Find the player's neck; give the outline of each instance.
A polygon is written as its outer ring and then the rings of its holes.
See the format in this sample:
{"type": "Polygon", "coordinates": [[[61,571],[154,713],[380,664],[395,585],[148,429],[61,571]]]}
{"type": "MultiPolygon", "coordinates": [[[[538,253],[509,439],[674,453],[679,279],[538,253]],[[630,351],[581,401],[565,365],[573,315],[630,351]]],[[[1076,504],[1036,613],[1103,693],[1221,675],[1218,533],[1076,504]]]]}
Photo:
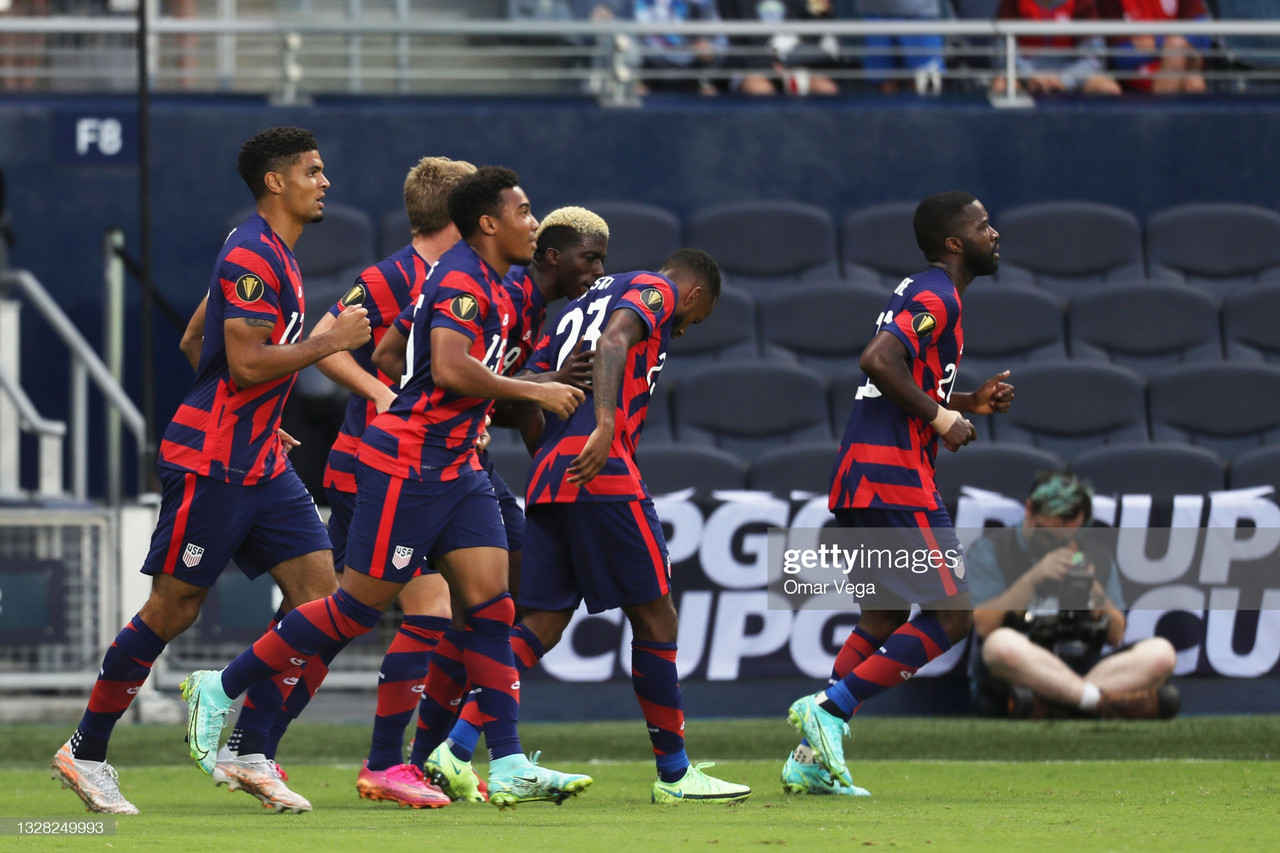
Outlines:
{"type": "Polygon", "coordinates": [[[286,211],[279,208],[274,205],[260,203],[257,210],[273,231],[289,249],[292,253],[306,223],[300,221],[286,211]]]}
{"type": "Polygon", "coordinates": [[[960,263],[950,264],[944,261],[932,261],[929,266],[943,270],[951,280],[959,294],[963,294],[964,291],[973,280],[974,275],[970,272],[960,263]]]}
{"type": "Polygon", "coordinates": [[[495,270],[499,279],[504,279],[512,265],[511,261],[504,256],[497,249],[494,243],[481,234],[467,241],[472,250],[485,262],[495,270]]]}
{"type": "Polygon", "coordinates": [[[450,225],[446,228],[428,235],[414,235],[412,242],[412,247],[424,260],[433,265],[438,262],[442,255],[460,240],[455,226],[450,225]]]}
{"type": "Polygon", "coordinates": [[[545,303],[550,304],[558,294],[553,294],[554,284],[553,272],[549,269],[535,260],[526,269],[534,285],[539,291],[545,303]]]}

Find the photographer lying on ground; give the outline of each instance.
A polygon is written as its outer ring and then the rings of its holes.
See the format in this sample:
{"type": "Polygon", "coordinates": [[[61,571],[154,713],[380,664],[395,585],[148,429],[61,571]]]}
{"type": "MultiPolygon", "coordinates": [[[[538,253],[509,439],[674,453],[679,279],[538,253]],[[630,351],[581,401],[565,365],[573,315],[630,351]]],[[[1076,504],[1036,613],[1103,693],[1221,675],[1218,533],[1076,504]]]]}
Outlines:
{"type": "Polygon", "coordinates": [[[1178,690],[1165,683],[1174,669],[1176,655],[1172,644],[1160,636],[1121,647],[1125,626],[1119,578],[1111,550],[1089,535],[1092,503],[1089,487],[1071,475],[1047,471],[1037,477],[1025,505],[1026,513],[1021,527],[984,536],[969,548],[965,557],[974,609],[976,644],[971,656],[975,707],[982,713],[1023,717],[1095,716],[1105,718],[1168,718],[1178,713],[1178,690]],[[1119,647],[1104,655],[1103,646],[1119,647]]]}

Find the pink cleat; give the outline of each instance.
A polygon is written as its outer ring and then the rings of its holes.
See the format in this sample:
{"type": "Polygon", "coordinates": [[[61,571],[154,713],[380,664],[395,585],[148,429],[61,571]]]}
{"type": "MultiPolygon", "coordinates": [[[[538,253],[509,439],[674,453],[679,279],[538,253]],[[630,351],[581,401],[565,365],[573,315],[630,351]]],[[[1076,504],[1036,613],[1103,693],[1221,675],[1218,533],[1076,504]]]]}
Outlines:
{"type": "Polygon", "coordinates": [[[413,808],[439,808],[450,804],[451,800],[440,788],[427,781],[422,770],[411,764],[402,764],[378,771],[370,770],[366,760],[358,776],[356,788],[361,798],[372,800],[388,800],[413,808]]]}

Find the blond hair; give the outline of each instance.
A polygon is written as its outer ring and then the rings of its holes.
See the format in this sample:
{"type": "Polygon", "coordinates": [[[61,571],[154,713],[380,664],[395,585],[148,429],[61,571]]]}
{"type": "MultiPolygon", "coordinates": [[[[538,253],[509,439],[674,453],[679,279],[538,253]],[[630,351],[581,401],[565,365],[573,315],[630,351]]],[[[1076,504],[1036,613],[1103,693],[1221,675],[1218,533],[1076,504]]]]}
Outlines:
{"type": "Polygon", "coordinates": [[[447,227],[451,222],[448,206],[448,198],[451,191],[462,179],[476,171],[476,167],[471,163],[446,157],[423,157],[407,174],[404,186],[404,199],[413,237],[431,235],[447,227]]]}
{"type": "Polygon", "coordinates": [[[580,238],[584,237],[609,239],[609,229],[605,220],[597,214],[583,207],[567,206],[552,211],[543,218],[536,233],[536,238],[541,249],[543,235],[548,229],[563,228],[573,232],[580,238]]]}

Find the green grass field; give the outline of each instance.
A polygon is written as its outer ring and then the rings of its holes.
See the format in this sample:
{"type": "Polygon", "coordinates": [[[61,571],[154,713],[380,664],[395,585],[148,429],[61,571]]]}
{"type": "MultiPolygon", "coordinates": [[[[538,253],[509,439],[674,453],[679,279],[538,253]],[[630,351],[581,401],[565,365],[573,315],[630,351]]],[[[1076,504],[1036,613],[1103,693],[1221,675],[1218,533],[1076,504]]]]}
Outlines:
{"type": "MultiPolygon", "coordinates": [[[[504,813],[486,805],[456,805],[437,811],[414,811],[358,800],[354,790],[356,769],[368,746],[366,726],[296,725],[280,750],[293,788],[311,799],[316,811],[300,816],[268,813],[250,796],[216,788],[187,757],[178,726],[120,726],[113,741],[111,759],[120,771],[123,790],[143,814],[119,819],[114,837],[0,838],[3,850],[307,851],[352,850],[368,853],[433,849],[519,851],[660,851],[666,848],[834,850],[860,846],[924,850],[1221,850],[1271,847],[1280,810],[1280,717],[1198,717],[1164,722],[1106,723],[1086,721],[1023,722],[874,717],[856,721],[848,755],[856,782],[873,791],[872,798],[787,797],[781,794],[777,773],[794,739],[784,722],[771,720],[691,721],[688,733],[694,761],[718,761],[714,773],[751,785],[756,793],[743,805],[658,807],[648,803],[653,770],[643,726],[638,722],[522,726],[526,747],[543,750],[547,765],[592,774],[596,784],[585,794],[560,806],[532,803],[504,813]]],[[[47,762],[68,733],[67,726],[5,726],[0,744],[0,817],[75,818],[86,815],[77,798],[48,778],[47,762]]]]}

